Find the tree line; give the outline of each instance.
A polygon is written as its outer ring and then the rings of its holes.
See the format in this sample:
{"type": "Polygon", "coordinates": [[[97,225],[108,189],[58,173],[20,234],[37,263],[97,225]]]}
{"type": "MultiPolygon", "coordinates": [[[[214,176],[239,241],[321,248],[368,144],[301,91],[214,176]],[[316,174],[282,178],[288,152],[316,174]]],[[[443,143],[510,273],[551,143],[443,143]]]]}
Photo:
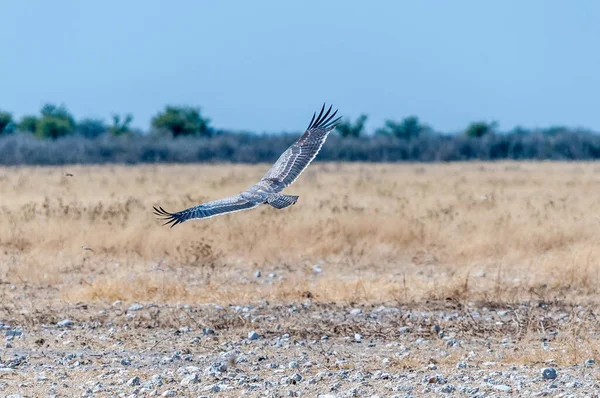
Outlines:
{"type": "MultiPolygon", "coordinates": [[[[131,128],[133,117],[130,113],[123,116],[116,114],[112,115],[112,122],[107,124],[104,120],[99,119],[87,118],[77,121],[64,105],[46,104],[41,108],[39,115],[27,115],[16,121],[11,113],[0,110],[0,136],[15,133],[28,133],[40,138],[56,139],[74,135],[78,135],[88,138],[96,138],[104,134],[115,136],[135,135],[142,133],[131,128]]],[[[169,134],[174,137],[185,136],[211,136],[212,130],[209,126],[210,119],[203,117],[199,108],[184,106],[179,107],[173,106],[166,106],[164,110],[158,113],[151,121],[151,131],[158,134],[169,134]]]]}
{"type": "MultiPolygon", "coordinates": [[[[78,120],[62,105],[47,104],[35,115],[27,115],[16,121],[9,112],[0,112],[0,165],[34,164],[45,165],[72,164],[182,162],[273,162],[298,136],[299,132],[292,134],[261,134],[233,132],[214,128],[207,117],[203,115],[200,108],[183,106],[167,106],[152,118],[149,131],[145,133],[131,127],[132,115],[113,115],[111,122],[89,118],[78,120]]],[[[371,132],[366,131],[367,114],[353,119],[343,119],[318,156],[318,160],[335,161],[419,161],[424,162],[439,161],[492,160],[510,159],[553,160],[591,160],[600,158],[600,136],[592,131],[558,126],[539,129],[516,128],[506,132],[498,131],[497,123],[481,121],[471,123],[462,132],[451,134],[438,133],[414,115],[398,120],[386,120],[383,125],[371,132]]]]}
{"type": "MultiPolygon", "coordinates": [[[[44,105],[40,110],[38,115],[27,115],[16,121],[10,112],[0,110],[0,136],[16,133],[28,133],[39,138],[56,139],[73,135],[78,135],[88,138],[96,138],[104,134],[119,136],[142,134],[143,133],[130,127],[134,117],[130,114],[121,115],[113,114],[110,124],[101,119],[87,118],[77,121],[64,105],[48,104],[44,105]]],[[[210,124],[210,119],[203,115],[200,107],[180,106],[174,106],[168,105],[151,119],[150,133],[175,137],[210,137],[217,131],[210,124]]],[[[373,131],[377,135],[384,135],[409,140],[424,135],[436,134],[432,128],[421,122],[417,116],[409,116],[399,121],[386,120],[383,126],[373,131]]],[[[368,135],[365,128],[368,115],[362,114],[355,120],[346,119],[341,121],[336,130],[341,137],[349,137],[358,138],[368,135]]],[[[470,124],[463,132],[465,136],[478,138],[496,132],[497,124],[478,121],[470,124]]]]}

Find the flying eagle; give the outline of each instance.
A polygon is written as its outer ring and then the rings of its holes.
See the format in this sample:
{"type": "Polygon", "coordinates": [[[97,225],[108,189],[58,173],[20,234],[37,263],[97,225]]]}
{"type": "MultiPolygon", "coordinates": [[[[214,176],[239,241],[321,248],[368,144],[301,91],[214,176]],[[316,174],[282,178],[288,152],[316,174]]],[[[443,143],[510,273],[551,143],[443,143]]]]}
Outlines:
{"type": "Polygon", "coordinates": [[[264,175],[260,181],[245,191],[235,196],[209,202],[174,213],[167,212],[161,207],[154,207],[154,214],[162,218],[166,225],[170,224],[171,227],[191,219],[202,219],[254,208],[262,204],[268,204],[277,209],[282,209],[295,204],[298,200],[298,196],[282,194],[282,190],[293,183],[307,167],[319,152],[329,134],[337,125],[341,117],[335,118],[337,110],[331,114],[332,106],[325,112],[325,103],[318,116],[314,113],[308,127],[302,136],[282,154],[269,171],[264,175]]]}

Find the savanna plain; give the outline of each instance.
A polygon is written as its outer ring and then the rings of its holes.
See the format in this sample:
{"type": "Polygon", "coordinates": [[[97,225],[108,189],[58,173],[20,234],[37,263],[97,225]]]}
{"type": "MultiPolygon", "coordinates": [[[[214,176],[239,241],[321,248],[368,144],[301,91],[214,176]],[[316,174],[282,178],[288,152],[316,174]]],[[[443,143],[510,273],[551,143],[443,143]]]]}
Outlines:
{"type": "Polygon", "coordinates": [[[279,211],[268,206],[204,220],[194,220],[168,229],[151,213],[154,205],[174,212],[206,201],[237,194],[261,178],[270,165],[209,165],[77,166],[0,168],[0,325],[5,339],[0,347],[0,394],[27,396],[382,396],[597,396],[600,386],[597,361],[600,350],[599,296],[600,284],[600,163],[528,163],[372,164],[315,162],[285,193],[300,195],[297,205],[279,211]]]}

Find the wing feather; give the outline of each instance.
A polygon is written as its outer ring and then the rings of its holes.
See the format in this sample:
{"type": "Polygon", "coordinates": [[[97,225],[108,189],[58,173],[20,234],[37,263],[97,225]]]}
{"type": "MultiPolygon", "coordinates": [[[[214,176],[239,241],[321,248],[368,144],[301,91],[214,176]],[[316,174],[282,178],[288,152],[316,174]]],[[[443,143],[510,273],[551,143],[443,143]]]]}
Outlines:
{"type": "Polygon", "coordinates": [[[337,125],[341,117],[335,118],[337,110],[332,113],[332,105],[325,111],[325,105],[324,103],[318,115],[315,111],[307,129],[297,142],[290,146],[279,158],[262,179],[277,181],[276,188],[278,192],[293,183],[308,166],[316,156],[322,147],[328,135],[337,125]]]}
{"type": "Polygon", "coordinates": [[[194,207],[189,208],[180,212],[172,213],[166,211],[161,207],[154,207],[154,214],[160,217],[165,223],[162,225],[169,225],[172,227],[180,223],[193,219],[201,219],[213,217],[219,215],[250,209],[258,206],[259,204],[244,198],[237,196],[231,197],[204,203],[194,207]]]}

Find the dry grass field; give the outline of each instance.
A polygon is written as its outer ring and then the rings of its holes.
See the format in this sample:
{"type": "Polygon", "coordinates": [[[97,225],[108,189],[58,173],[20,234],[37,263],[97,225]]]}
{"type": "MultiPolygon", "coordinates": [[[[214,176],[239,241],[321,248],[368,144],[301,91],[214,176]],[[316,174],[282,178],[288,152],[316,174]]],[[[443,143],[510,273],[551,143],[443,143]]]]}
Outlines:
{"type": "Polygon", "coordinates": [[[153,204],[173,211],[239,192],[261,177],[268,166],[231,166],[227,165],[63,167],[51,168],[0,168],[0,281],[45,290],[39,300],[77,301],[123,301],[206,303],[249,303],[266,299],[276,302],[295,302],[307,297],[323,302],[420,302],[433,299],[477,300],[514,303],[526,300],[567,300],[572,303],[597,303],[600,273],[600,166],[594,164],[520,163],[421,165],[313,164],[287,192],[300,195],[298,205],[279,211],[268,206],[202,221],[192,221],[170,229],[160,225],[151,212],[153,204]],[[317,263],[323,272],[312,270],[317,263]],[[254,277],[259,269],[264,277],[254,277]]]}
{"type": "MultiPolygon", "coordinates": [[[[89,325],[135,327],[156,330],[119,338],[133,350],[160,351],[165,339],[156,337],[170,328],[211,326],[218,332],[244,335],[255,327],[267,337],[286,331],[294,337],[351,336],[356,332],[388,342],[397,338],[398,326],[411,325],[409,337],[432,338],[431,326],[468,340],[456,351],[435,362],[450,369],[474,347],[488,347],[480,363],[575,365],[600,353],[598,313],[600,282],[600,165],[593,163],[503,163],[407,164],[314,164],[285,192],[301,196],[296,206],[279,211],[268,206],[205,220],[191,221],[171,228],[163,227],[151,212],[155,204],[173,212],[205,201],[235,194],[262,177],[269,165],[193,165],[0,168],[0,322],[37,331],[66,318],[89,325]],[[397,308],[400,313],[372,321],[341,316],[357,306],[371,312],[380,306],[397,308]],[[127,306],[135,302],[163,309],[136,318],[125,311],[109,316],[117,299],[127,306]],[[204,308],[208,305],[235,308],[232,313],[178,312],[181,308],[204,308]],[[503,348],[502,355],[488,348],[492,338],[499,345],[507,337],[521,349],[503,348]],[[290,318],[291,306],[312,302],[311,310],[300,311],[301,322],[290,318]],[[239,308],[259,308],[252,323],[239,315],[239,308]],[[552,340],[553,350],[539,345],[552,340]],[[439,315],[454,312],[465,315],[458,317],[439,315]]],[[[423,353],[394,361],[396,369],[422,368],[431,362],[431,355],[423,353]]],[[[36,347],[44,342],[24,340],[23,347],[36,347]]],[[[209,345],[202,348],[216,355],[222,347],[209,345]]],[[[366,358],[358,367],[376,368],[366,358]]],[[[441,340],[433,346],[441,350],[446,344],[441,340]]]]}

